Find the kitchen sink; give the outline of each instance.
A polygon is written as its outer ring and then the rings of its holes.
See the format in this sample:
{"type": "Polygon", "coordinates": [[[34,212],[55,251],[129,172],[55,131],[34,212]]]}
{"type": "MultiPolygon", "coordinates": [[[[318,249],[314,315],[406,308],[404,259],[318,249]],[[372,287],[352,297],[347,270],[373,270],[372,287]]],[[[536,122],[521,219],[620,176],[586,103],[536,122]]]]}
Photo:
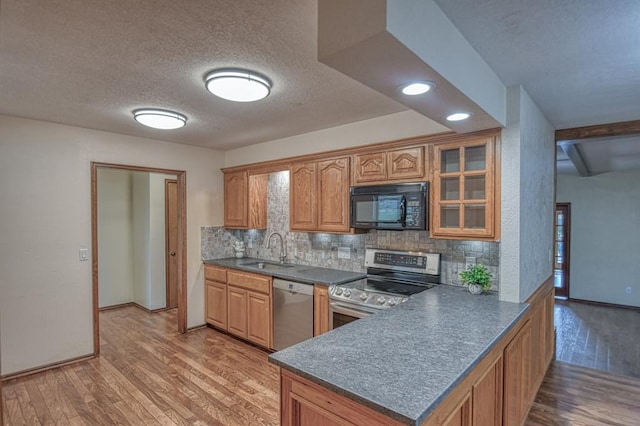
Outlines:
{"type": "Polygon", "coordinates": [[[291,268],[297,265],[290,264],[284,264],[273,262],[249,262],[247,263],[243,263],[243,266],[250,266],[255,267],[259,269],[270,270],[277,270],[291,268]]]}

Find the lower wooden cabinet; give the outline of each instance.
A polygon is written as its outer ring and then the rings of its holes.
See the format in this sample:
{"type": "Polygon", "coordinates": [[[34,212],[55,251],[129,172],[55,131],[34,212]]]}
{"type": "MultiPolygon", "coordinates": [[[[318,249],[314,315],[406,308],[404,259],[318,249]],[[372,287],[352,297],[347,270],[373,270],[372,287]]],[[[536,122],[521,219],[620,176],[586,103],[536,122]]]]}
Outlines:
{"type": "Polygon", "coordinates": [[[328,286],[316,285],[314,287],[314,336],[320,335],[329,331],[329,307],[328,286]]]}
{"type": "Polygon", "coordinates": [[[227,330],[227,284],[219,282],[206,280],[206,322],[224,330],[227,330]]]}
{"type": "Polygon", "coordinates": [[[529,405],[528,397],[530,393],[530,373],[531,365],[530,361],[531,341],[531,321],[527,320],[526,324],[522,328],[516,337],[509,343],[504,352],[504,371],[505,375],[504,386],[504,417],[505,425],[518,425],[523,424],[528,411],[529,405]]]}
{"type": "Polygon", "coordinates": [[[503,417],[503,357],[499,356],[493,364],[489,368],[485,370],[484,375],[472,386],[472,402],[473,400],[472,421],[472,425],[493,426],[501,426],[503,417]]]}
{"type": "Polygon", "coordinates": [[[466,393],[463,398],[458,405],[449,416],[442,424],[444,426],[470,426],[473,424],[471,415],[472,399],[471,393],[466,393]]]}
{"type": "Polygon", "coordinates": [[[373,426],[395,426],[400,424],[392,419],[324,388],[303,378],[281,369],[281,426],[307,426],[311,425],[334,426],[362,425],[373,426]]]}
{"type": "Polygon", "coordinates": [[[269,348],[272,346],[271,329],[271,298],[267,295],[257,293],[249,291],[247,294],[247,340],[251,341],[259,345],[269,348]]]}
{"type": "Polygon", "coordinates": [[[273,337],[271,285],[272,281],[271,277],[262,275],[222,268],[211,265],[205,265],[206,311],[206,322],[239,337],[266,348],[272,348],[273,337]]]}
{"type": "Polygon", "coordinates": [[[247,291],[243,289],[230,286],[228,288],[228,331],[233,334],[246,339],[247,337],[247,291]]]}

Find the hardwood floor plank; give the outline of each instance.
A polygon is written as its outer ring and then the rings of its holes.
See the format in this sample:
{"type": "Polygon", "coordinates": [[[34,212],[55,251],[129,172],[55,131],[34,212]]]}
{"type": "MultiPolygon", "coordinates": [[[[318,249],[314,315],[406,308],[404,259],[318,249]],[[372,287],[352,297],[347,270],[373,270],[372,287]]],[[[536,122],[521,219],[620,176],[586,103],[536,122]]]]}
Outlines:
{"type": "Polygon", "coordinates": [[[566,363],[556,361],[549,370],[532,406],[526,425],[530,426],[539,425],[550,426],[548,425],[628,426],[640,424],[640,380],[630,377],[615,376],[604,372],[566,363]]]}

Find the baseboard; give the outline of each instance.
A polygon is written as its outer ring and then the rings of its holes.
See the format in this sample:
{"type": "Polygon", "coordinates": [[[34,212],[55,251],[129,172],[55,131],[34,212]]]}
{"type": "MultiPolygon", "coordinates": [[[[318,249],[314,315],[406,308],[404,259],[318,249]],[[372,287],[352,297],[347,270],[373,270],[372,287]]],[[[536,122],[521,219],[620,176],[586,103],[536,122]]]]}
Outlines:
{"type": "Polygon", "coordinates": [[[161,312],[168,310],[168,308],[164,307],[151,310],[135,302],[132,302],[132,305],[146,312],[151,314],[161,312]]]}
{"type": "Polygon", "coordinates": [[[203,325],[199,325],[187,328],[187,332],[191,332],[199,330],[205,328],[207,328],[207,324],[201,324],[203,325]]]}
{"type": "Polygon", "coordinates": [[[119,309],[132,306],[135,304],[132,302],[127,302],[125,303],[124,303],[108,306],[103,307],[99,308],[99,310],[100,312],[105,311],[119,309]]]}
{"type": "Polygon", "coordinates": [[[573,302],[592,305],[598,306],[618,308],[632,310],[640,311],[640,306],[623,305],[604,302],[594,301],[579,299],[569,298],[568,301],[573,302]]]}
{"type": "Polygon", "coordinates": [[[93,354],[89,354],[52,363],[41,366],[12,373],[2,376],[1,379],[2,382],[23,377],[53,369],[62,367],[68,365],[73,364],[95,358],[97,356],[93,354]]]}

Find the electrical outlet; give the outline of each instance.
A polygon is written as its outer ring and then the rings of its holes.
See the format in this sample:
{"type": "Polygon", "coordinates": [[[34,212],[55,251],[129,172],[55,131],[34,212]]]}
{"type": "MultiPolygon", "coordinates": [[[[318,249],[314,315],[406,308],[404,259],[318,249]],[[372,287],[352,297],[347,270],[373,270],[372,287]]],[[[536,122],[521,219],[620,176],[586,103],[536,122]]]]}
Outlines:
{"type": "Polygon", "coordinates": [[[465,269],[467,269],[473,267],[476,263],[476,257],[465,257],[465,269]]]}
{"type": "Polygon", "coordinates": [[[80,248],[79,253],[79,260],[82,261],[87,261],[88,259],[88,249],[86,248],[80,248]]]}
{"type": "Polygon", "coordinates": [[[628,294],[632,294],[632,287],[628,286],[625,289],[625,293],[628,294]]]}
{"type": "Polygon", "coordinates": [[[248,241],[248,248],[251,249],[253,248],[253,241],[254,240],[250,239],[248,241]]]}
{"type": "Polygon", "coordinates": [[[349,247],[338,247],[338,259],[350,259],[351,257],[351,251],[349,247]]]}

